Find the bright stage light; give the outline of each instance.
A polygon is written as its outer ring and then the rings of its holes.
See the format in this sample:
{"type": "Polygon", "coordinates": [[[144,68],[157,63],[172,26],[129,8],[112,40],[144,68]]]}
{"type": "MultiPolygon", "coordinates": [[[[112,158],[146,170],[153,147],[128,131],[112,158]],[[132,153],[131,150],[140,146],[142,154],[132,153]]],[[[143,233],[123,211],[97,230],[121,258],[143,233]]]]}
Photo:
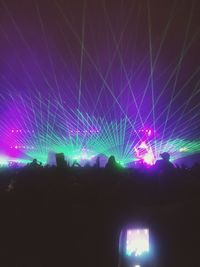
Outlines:
{"type": "Polygon", "coordinates": [[[8,163],[7,159],[2,156],[0,156],[0,166],[3,165],[7,165],[7,161],[8,163]]]}
{"type": "Polygon", "coordinates": [[[142,267],[139,265],[134,265],[134,267],[142,267]]]}
{"type": "Polygon", "coordinates": [[[188,150],[188,148],[187,147],[183,147],[179,149],[179,152],[187,152],[188,150]]]}
{"type": "Polygon", "coordinates": [[[145,163],[149,165],[153,165],[155,162],[155,158],[151,145],[146,143],[144,140],[143,142],[134,148],[136,157],[137,158],[141,160],[145,163]]]}
{"type": "Polygon", "coordinates": [[[149,230],[147,229],[129,229],[128,231],[127,229],[126,247],[126,254],[129,256],[136,256],[136,257],[140,256],[145,253],[149,252],[149,230]]]}

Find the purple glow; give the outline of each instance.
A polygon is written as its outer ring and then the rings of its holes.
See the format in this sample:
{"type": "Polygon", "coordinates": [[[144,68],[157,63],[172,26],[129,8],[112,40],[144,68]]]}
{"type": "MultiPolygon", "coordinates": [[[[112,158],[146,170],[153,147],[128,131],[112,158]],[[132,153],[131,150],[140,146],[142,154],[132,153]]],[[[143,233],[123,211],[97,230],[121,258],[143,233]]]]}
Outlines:
{"type": "Polygon", "coordinates": [[[148,130],[148,136],[151,136],[152,132],[152,130],[148,130]]]}
{"type": "MultiPolygon", "coordinates": [[[[155,5],[149,1],[148,8],[145,1],[130,1],[126,4],[120,4],[124,1],[109,0],[105,5],[98,1],[92,1],[92,5],[79,1],[79,9],[74,1],[49,1],[48,5],[39,1],[23,1],[23,8],[27,13],[21,12],[21,6],[15,1],[3,1],[0,5],[2,18],[1,29],[0,56],[1,60],[0,77],[0,136],[1,148],[6,156],[20,155],[26,151],[27,156],[47,158],[49,151],[69,153],[73,158],[85,146],[96,154],[113,155],[123,166],[136,160],[152,165],[163,151],[168,151],[177,158],[182,155],[200,152],[200,144],[190,145],[191,141],[199,140],[200,125],[199,120],[200,115],[199,72],[199,48],[197,34],[199,30],[199,12],[194,12],[199,1],[184,1],[182,5],[170,4],[161,9],[159,3],[155,5]],[[169,17],[173,13],[174,20],[169,17]],[[180,140],[184,141],[181,145],[180,140]]],[[[84,151],[83,156],[88,157],[84,151]]]]}
{"type": "Polygon", "coordinates": [[[146,140],[152,138],[154,134],[154,133],[153,129],[149,128],[143,128],[145,129],[140,129],[138,132],[141,137],[141,138],[146,140]]]}

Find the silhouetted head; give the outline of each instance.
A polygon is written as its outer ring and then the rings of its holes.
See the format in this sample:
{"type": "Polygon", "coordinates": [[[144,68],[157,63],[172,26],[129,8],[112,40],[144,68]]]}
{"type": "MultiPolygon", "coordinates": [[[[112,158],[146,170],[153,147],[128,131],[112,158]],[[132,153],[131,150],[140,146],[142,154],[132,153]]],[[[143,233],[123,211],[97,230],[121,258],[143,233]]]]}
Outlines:
{"type": "Polygon", "coordinates": [[[113,155],[109,157],[108,162],[113,163],[115,164],[116,162],[115,157],[113,155]]]}
{"type": "Polygon", "coordinates": [[[163,160],[168,161],[169,161],[170,157],[170,154],[168,152],[164,152],[159,155],[161,156],[163,160]]]}
{"type": "Polygon", "coordinates": [[[112,156],[114,155],[110,156],[106,165],[106,168],[115,168],[117,164],[114,156],[112,156]]]}

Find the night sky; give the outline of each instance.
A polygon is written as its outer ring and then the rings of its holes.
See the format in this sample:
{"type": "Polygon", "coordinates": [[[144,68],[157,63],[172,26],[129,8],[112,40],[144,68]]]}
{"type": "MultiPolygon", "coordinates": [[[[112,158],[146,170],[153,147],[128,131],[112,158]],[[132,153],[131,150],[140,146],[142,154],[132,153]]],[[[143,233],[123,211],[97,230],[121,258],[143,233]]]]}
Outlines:
{"type": "Polygon", "coordinates": [[[13,122],[27,121],[22,106],[31,107],[34,112],[38,112],[37,103],[39,98],[46,105],[46,101],[52,103],[59,103],[62,107],[61,118],[64,110],[71,112],[76,110],[92,116],[105,118],[109,121],[128,118],[133,129],[141,128],[145,125],[154,128],[163,139],[183,138],[191,140],[200,138],[200,31],[200,2],[183,0],[172,1],[148,0],[115,0],[59,1],[2,0],[0,5],[0,116],[2,123],[0,129],[2,134],[5,128],[13,128],[13,122]],[[23,106],[20,101],[23,97],[23,106]],[[21,113],[17,112],[21,107],[21,113]]]}

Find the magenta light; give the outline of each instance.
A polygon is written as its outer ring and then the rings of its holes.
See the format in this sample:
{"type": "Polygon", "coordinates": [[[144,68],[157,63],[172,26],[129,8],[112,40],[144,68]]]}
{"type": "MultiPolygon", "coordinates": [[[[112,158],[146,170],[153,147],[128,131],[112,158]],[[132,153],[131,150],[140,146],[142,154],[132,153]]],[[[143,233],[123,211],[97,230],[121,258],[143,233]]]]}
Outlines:
{"type": "Polygon", "coordinates": [[[152,130],[148,130],[148,136],[151,136],[152,132],[152,130]]]}
{"type": "Polygon", "coordinates": [[[155,158],[151,145],[146,143],[145,141],[142,141],[139,145],[134,148],[135,152],[135,154],[136,158],[137,158],[141,160],[145,163],[149,165],[153,165],[155,162],[155,158]]]}

